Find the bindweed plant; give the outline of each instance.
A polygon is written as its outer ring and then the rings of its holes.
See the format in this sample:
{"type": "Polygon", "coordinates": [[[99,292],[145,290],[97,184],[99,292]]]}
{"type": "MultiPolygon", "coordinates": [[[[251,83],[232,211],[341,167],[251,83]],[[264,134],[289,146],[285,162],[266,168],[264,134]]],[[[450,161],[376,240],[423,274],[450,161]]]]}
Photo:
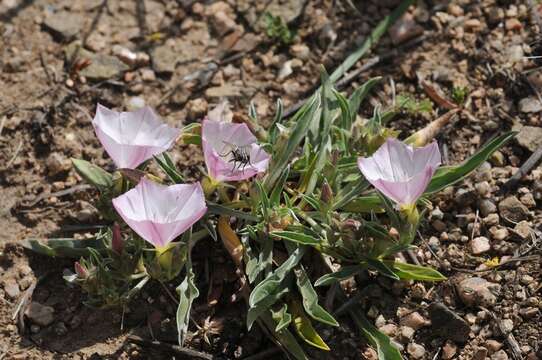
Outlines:
{"type": "MultiPolygon", "coordinates": [[[[187,334],[191,308],[200,291],[190,255],[194,244],[205,238],[216,239],[216,246],[224,246],[240,274],[241,293],[247,304],[247,328],[257,324],[293,359],[307,359],[306,346],[326,351],[331,350],[315,329],[316,322],[328,326],[339,326],[338,319],[321,305],[317,289],[334,285],[337,303],[346,300],[338,282],[364,273],[370,276],[377,274],[396,280],[440,281],[446,278],[434,269],[399,261],[398,254],[413,248],[418,227],[430,205],[431,195],[464,178],[515,134],[507,133],[491,140],[461,165],[442,166],[438,145],[423,129],[401,142],[388,124],[401,107],[378,108],[369,120],[357,116],[361,105],[380,78],[370,79],[347,97],[332,86],[338,74],[327,75],[323,70],[321,87],[288,121],[282,117],[283,107],[279,99],[272,125],[264,130],[252,105],[246,123],[233,123],[227,116],[227,103],[221,104],[199,123],[189,125],[181,130],[167,126],[147,107],[134,112],[116,112],[99,105],[92,123],[98,138],[117,168],[112,174],[86,160],[74,159],[73,164],[78,174],[99,191],[98,208],[111,225],[88,240],[58,239],[47,242],[29,241],[32,249],[51,256],[70,256],[78,259],[73,271],[65,275],[66,281],[78,285],[88,293],[88,304],[95,306],[124,306],[150,281],[177,284],[178,307],[176,317],[179,343],[182,347],[187,334]],[[182,172],[166,152],[178,143],[199,145],[203,153],[206,167],[198,183],[186,183],[182,172]],[[148,164],[154,161],[162,172],[152,172],[148,164]]],[[[364,317],[360,309],[350,307],[348,311],[360,331],[377,349],[380,359],[401,359],[398,349],[364,317]]],[[[347,58],[345,69],[356,61],[347,58]]]]}

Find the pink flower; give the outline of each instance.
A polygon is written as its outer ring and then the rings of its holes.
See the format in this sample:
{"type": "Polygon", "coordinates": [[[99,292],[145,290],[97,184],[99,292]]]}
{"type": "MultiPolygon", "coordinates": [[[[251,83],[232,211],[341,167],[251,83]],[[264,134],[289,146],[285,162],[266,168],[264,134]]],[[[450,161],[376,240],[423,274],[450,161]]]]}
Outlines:
{"type": "Polygon", "coordinates": [[[145,107],[136,111],[130,112],[116,112],[98,104],[96,114],[92,122],[95,129],[96,134],[106,151],[116,164],[118,168],[135,168],[143,162],[169,149],[180,134],[180,130],[169,126],[159,120],[150,107],[145,107]]]}
{"type": "Polygon", "coordinates": [[[269,161],[269,155],[256,143],[257,139],[251,132],[246,124],[238,124],[225,122],[221,122],[205,119],[202,124],[202,141],[205,160],[209,176],[216,181],[238,181],[247,179],[255,175],[266,171],[269,161]]]}
{"type": "Polygon", "coordinates": [[[422,148],[414,148],[394,138],[389,138],[371,157],[358,159],[358,166],[362,173],[371,184],[386,196],[395,202],[400,205],[411,205],[415,204],[418,198],[423,194],[436,170],[441,163],[441,158],[438,146],[436,141],[422,148]]]}
{"type": "Polygon", "coordinates": [[[115,209],[128,225],[141,237],[158,248],[163,248],[198,221],[205,213],[207,209],[203,192],[200,184],[179,184],[167,186],[156,183],[143,177],[138,186],[112,200],[115,209]]]}

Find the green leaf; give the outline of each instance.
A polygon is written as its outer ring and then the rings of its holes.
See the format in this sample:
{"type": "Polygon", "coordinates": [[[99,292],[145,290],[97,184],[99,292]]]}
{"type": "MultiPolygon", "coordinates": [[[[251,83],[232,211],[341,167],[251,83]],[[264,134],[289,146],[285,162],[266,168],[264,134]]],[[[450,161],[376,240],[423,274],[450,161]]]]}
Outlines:
{"type": "Polygon", "coordinates": [[[208,201],[207,204],[208,212],[212,214],[231,216],[237,217],[237,218],[254,222],[260,221],[258,217],[246,212],[239,211],[223,205],[214,203],[208,201]]]}
{"type": "Polygon", "coordinates": [[[390,268],[384,263],[380,260],[376,259],[366,259],[367,263],[369,267],[377,271],[381,274],[395,280],[400,280],[399,276],[390,268]]]}
{"type": "Polygon", "coordinates": [[[289,163],[290,159],[298,147],[305,137],[309,128],[311,122],[319,106],[319,104],[316,97],[313,97],[299,109],[291,121],[295,126],[290,135],[287,144],[283,147],[277,150],[277,153],[270,165],[266,176],[264,180],[264,188],[269,189],[273,188],[274,184],[281,175],[289,163]]]}
{"type": "Polygon", "coordinates": [[[259,318],[260,323],[269,331],[289,357],[295,360],[310,360],[307,356],[293,334],[286,328],[284,328],[279,331],[275,331],[276,324],[269,312],[262,314],[259,318]]]}
{"type": "Polygon", "coordinates": [[[349,203],[356,198],[359,198],[360,194],[370,186],[369,182],[365,178],[361,177],[357,181],[350,183],[343,188],[337,195],[333,204],[332,209],[335,210],[340,209],[344,206],[349,203]]]}
{"type": "Polygon", "coordinates": [[[348,266],[342,266],[341,269],[335,272],[326,274],[321,277],[315,282],[315,286],[319,287],[320,286],[326,286],[349,278],[353,276],[362,271],[365,267],[358,265],[352,265],[348,266]]]}
{"type": "Polygon", "coordinates": [[[94,249],[100,252],[107,250],[104,243],[101,239],[94,238],[81,240],[70,238],[55,238],[39,240],[40,239],[27,239],[22,242],[22,246],[37,253],[52,257],[62,257],[78,259],[82,257],[85,257],[90,255],[89,249],[94,249]]]}
{"type": "Polygon", "coordinates": [[[85,160],[71,158],[72,162],[77,173],[89,184],[94,186],[103,192],[109,190],[113,185],[113,179],[112,175],[99,167],[85,160]]]}
{"type": "Polygon", "coordinates": [[[288,178],[290,170],[290,166],[287,166],[283,173],[279,179],[272,192],[269,199],[271,206],[275,207],[280,205],[280,198],[284,188],[284,186],[288,178]]]}
{"type": "Polygon", "coordinates": [[[339,208],[347,212],[358,213],[369,213],[373,212],[376,213],[380,213],[384,212],[381,201],[378,196],[374,195],[370,195],[366,196],[361,196],[352,200],[339,208]]]}
{"type": "Polygon", "coordinates": [[[186,265],[186,276],[182,283],[178,286],[177,291],[180,297],[178,307],[176,314],[176,321],[178,333],[178,341],[180,346],[183,346],[186,335],[187,334],[190,317],[190,312],[193,301],[199,296],[199,291],[195,285],[195,275],[192,269],[191,257],[190,253],[191,249],[190,243],[191,241],[189,237],[187,246],[188,250],[188,255],[186,265]]]}
{"type": "Polygon", "coordinates": [[[255,183],[258,190],[259,199],[258,203],[261,204],[262,212],[264,219],[268,219],[268,214],[271,207],[270,206],[270,201],[268,196],[261,182],[257,180],[256,179],[255,183]]]}
{"type": "Polygon", "coordinates": [[[351,130],[352,125],[355,120],[356,115],[358,112],[361,104],[365,98],[371,90],[383,77],[374,77],[365,82],[362,86],[359,87],[353,92],[348,100],[349,107],[351,116],[348,123],[344,125],[346,130],[351,130]]]}
{"type": "Polygon", "coordinates": [[[154,158],[162,170],[163,170],[173,183],[180,184],[184,183],[184,179],[180,173],[177,170],[173,162],[167,153],[161,153],[163,154],[154,157],[154,158]]]}
{"type": "Polygon", "coordinates": [[[367,319],[359,309],[351,308],[350,314],[356,325],[362,333],[377,350],[379,360],[403,360],[398,349],[393,346],[388,336],[382,333],[370,322],[367,319]]]}
{"type": "Polygon", "coordinates": [[[279,311],[275,311],[271,310],[273,320],[277,323],[276,329],[274,330],[278,332],[288,327],[291,322],[292,318],[290,313],[288,313],[288,307],[285,303],[279,311]]]}
{"type": "Polygon", "coordinates": [[[295,250],[287,260],[283,263],[270,275],[256,286],[251,293],[249,299],[249,307],[254,307],[269,296],[277,292],[279,286],[285,278],[300,261],[305,252],[305,248],[301,247],[295,250]]]}
{"type": "Polygon", "coordinates": [[[338,322],[324,308],[318,304],[318,296],[311,283],[302,265],[300,265],[294,272],[296,276],[296,282],[303,299],[302,303],[306,313],[315,320],[333,326],[339,326],[338,322]]]}
{"type": "Polygon", "coordinates": [[[518,132],[508,132],[493,139],[487,143],[475,154],[460,165],[442,167],[437,170],[424,194],[431,194],[439,191],[459,181],[465,177],[471,172],[475,170],[478,166],[488,159],[491,155],[494,152],[515,136],[518,132]]]}
{"type": "MultiPolygon", "coordinates": [[[[277,284],[273,292],[268,294],[265,298],[261,299],[255,306],[250,306],[247,315],[247,328],[250,332],[250,330],[256,320],[266,313],[268,313],[272,305],[276,303],[282,297],[289,292],[288,287],[282,284],[277,284]]],[[[254,292],[256,288],[252,291],[251,296],[254,292]]]]}
{"type": "Polygon", "coordinates": [[[295,242],[300,244],[318,246],[320,243],[320,241],[310,235],[293,231],[274,231],[270,233],[270,234],[279,238],[290,241],[295,242]]]}
{"type": "Polygon", "coordinates": [[[439,281],[446,280],[446,277],[436,270],[428,267],[389,260],[382,261],[389,267],[393,269],[394,273],[402,280],[410,280],[433,281],[439,281]]]}
{"type": "Polygon", "coordinates": [[[303,312],[303,311],[297,302],[295,300],[290,303],[290,307],[294,318],[294,325],[297,332],[300,337],[308,344],[314,347],[327,351],[331,350],[326,343],[322,339],[316,331],[312,325],[310,320],[303,312]]]}

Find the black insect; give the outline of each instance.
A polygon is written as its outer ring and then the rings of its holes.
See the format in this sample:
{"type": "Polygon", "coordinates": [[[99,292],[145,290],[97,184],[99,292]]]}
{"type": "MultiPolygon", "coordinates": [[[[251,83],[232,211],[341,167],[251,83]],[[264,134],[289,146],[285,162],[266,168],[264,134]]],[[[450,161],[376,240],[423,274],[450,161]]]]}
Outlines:
{"type": "Polygon", "coordinates": [[[239,146],[224,141],[224,142],[230,150],[223,154],[220,154],[221,157],[226,157],[230,156],[229,162],[233,163],[234,165],[232,169],[232,174],[236,169],[241,171],[242,169],[243,173],[246,166],[252,166],[250,159],[250,145],[243,146],[239,146]]]}

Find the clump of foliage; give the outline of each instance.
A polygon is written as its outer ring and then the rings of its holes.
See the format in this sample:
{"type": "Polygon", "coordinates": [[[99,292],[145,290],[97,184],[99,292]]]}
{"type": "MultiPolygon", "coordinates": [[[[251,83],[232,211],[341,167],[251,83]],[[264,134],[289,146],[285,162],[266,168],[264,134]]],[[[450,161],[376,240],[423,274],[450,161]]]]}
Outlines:
{"type": "Polygon", "coordinates": [[[267,36],[274,40],[279,42],[284,45],[288,45],[292,43],[296,35],[296,31],[290,29],[280,16],[275,16],[267,11],[264,16],[265,29],[267,36]]]}
{"type": "Polygon", "coordinates": [[[453,101],[457,104],[460,105],[464,103],[468,95],[469,90],[467,86],[462,87],[460,86],[457,86],[453,87],[451,96],[453,101]]]}
{"type": "Polygon", "coordinates": [[[408,94],[399,94],[396,100],[397,106],[401,109],[412,115],[423,113],[430,113],[433,109],[433,104],[429,99],[425,99],[418,101],[412,96],[408,94]]]}

